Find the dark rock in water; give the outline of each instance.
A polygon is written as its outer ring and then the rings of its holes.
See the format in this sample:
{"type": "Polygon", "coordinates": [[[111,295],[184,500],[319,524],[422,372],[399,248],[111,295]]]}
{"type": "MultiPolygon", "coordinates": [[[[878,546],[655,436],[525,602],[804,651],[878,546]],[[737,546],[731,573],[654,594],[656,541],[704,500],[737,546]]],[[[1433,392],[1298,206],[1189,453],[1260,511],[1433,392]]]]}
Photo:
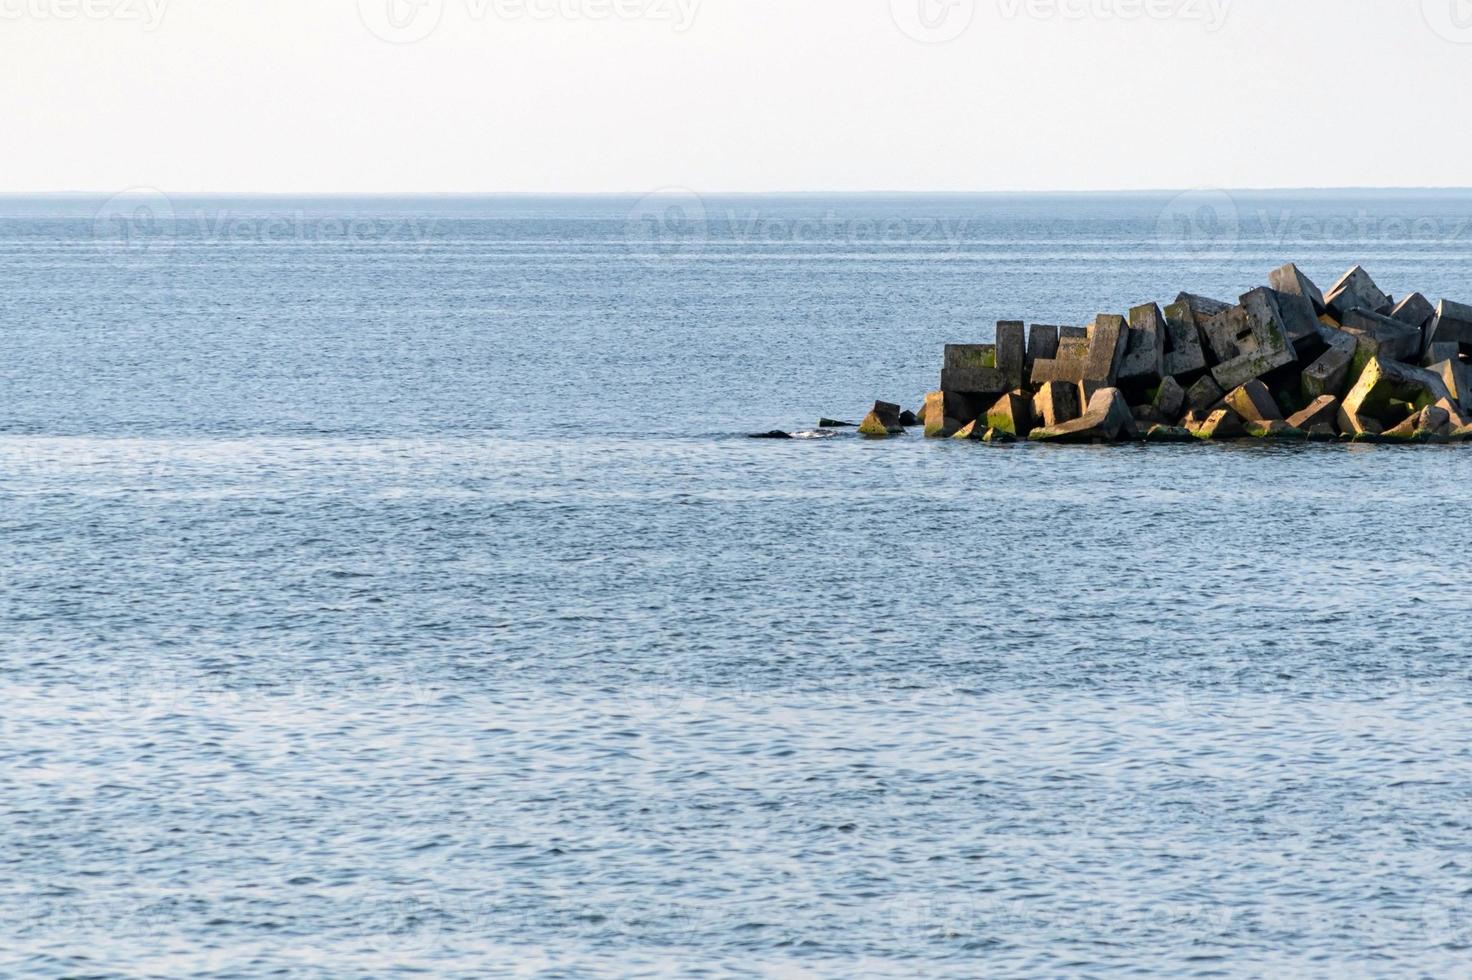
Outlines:
{"type": "Polygon", "coordinates": [[[819,421],[819,428],[843,428],[856,427],[856,424],[848,422],[825,418],[819,421]]]}
{"type": "Polygon", "coordinates": [[[1393,307],[1390,297],[1380,290],[1368,273],[1360,266],[1356,266],[1344,275],[1326,295],[1326,304],[1330,312],[1342,320],[1344,315],[1357,308],[1380,314],[1388,314],[1393,307]]]}
{"type": "Polygon", "coordinates": [[[793,439],[792,435],[784,431],[776,430],[763,433],[756,433],[749,436],[749,438],[756,439],[793,439]]]}
{"type": "Polygon", "coordinates": [[[901,426],[906,428],[919,426],[923,424],[920,418],[910,411],[906,410],[901,413],[899,420],[901,426]]]}

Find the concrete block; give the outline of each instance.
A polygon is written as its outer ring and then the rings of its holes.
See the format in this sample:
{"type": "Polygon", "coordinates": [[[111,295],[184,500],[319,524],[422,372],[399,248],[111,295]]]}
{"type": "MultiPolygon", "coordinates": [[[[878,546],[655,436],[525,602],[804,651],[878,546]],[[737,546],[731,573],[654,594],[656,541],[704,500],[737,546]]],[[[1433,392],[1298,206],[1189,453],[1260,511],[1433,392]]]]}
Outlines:
{"type": "Polygon", "coordinates": [[[1241,344],[1246,343],[1248,351],[1254,348],[1252,341],[1252,323],[1245,307],[1237,306],[1222,311],[1210,318],[1202,328],[1203,336],[1213,364],[1218,364],[1234,360],[1243,353],[1241,344]]]}
{"type": "Polygon", "coordinates": [[[1034,430],[1031,437],[1035,441],[1070,443],[1110,442],[1137,437],[1136,427],[1128,405],[1122,393],[1117,388],[1105,388],[1095,393],[1082,416],[1078,419],[1055,426],[1034,430]]]}
{"type": "Polygon", "coordinates": [[[1447,300],[1441,300],[1428,327],[1424,337],[1426,347],[1439,342],[1456,343],[1461,347],[1472,347],[1472,307],[1447,300]]]}
{"type": "Polygon", "coordinates": [[[971,441],[982,441],[987,429],[983,420],[976,420],[960,428],[951,438],[956,440],[971,441]]]}
{"type": "Polygon", "coordinates": [[[1354,266],[1326,293],[1326,307],[1342,322],[1345,314],[1356,308],[1387,315],[1393,307],[1390,297],[1380,290],[1362,266],[1354,266]]]}
{"type": "Polygon", "coordinates": [[[1166,322],[1162,312],[1157,304],[1152,303],[1136,307],[1130,311],[1125,354],[1121,362],[1118,374],[1119,380],[1129,380],[1155,382],[1163,375],[1166,338],[1166,322]]]}
{"type": "Polygon", "coordinates": [[[1466,425],[1472,424],[1472,415],[1455,402],[1447,399],[1442,399],[1436,403],[1435,407],[1445,412],[1448,416],[1450,429],[1456,429],[1466,425]]]}
{"type": "Polygon", "coordinates": [[[1355,309],[1345,313],[1342,319],[1342,331],[1356,335],[1363,360],[1372,356],[1418,364],[1423,353],[1422,334],[1419,329],[1387,316],[1361,309],[1355,309]]]}
{"type": "Polygon", "coordinates": [[[1131,407],[1131,412],[1137,426],[1141,431],[1145,431],[1154,426],[1169,426],[1173,420],[1168,418],[1157,408],[1153,405],[1140,405],[1131,407]]]}
{"type": "Polygon", "coordinates": [[[1338,415],[1340,404],[1338,398],[1332,395],[1325,395],[1318,398],[1307,408],[1286,420],[1290,426],[1307,431],[1314,431],[1317,427],[1326,425],[1332,427],[1337,426],[1338,415]]]}
{"type": "Polygon", "coordinates": [[[1422,427],[1423,410],[1418,410],[1401,422],[1385,430],[1383,434],[1384,439],[1411,442],[1422,427]]]}
{"type": "Polygon", "coordinates": [[[1269,274],[1269,282],[1272,288],[1279,292],[1300,297],[1309,301],[1313,307],[1316,316],[1325,312],[1326,304],[1322,291],[1293,263],[1289,263],[1269,274]]]}
{"type": "Polygon", "coordinates": [[[1445,361],[1460,359],[1461,344],[1452,342],[1438,341],[1427,346],[1421,361],[1422,366],[1430,367],[1445,361]]]}
{"type": "Polygon", "coordinates": [[[1224,396],[1223,390],[1210,375],[1201,378],[1187,391],[1185,397],[1187,405],[1194,411],[1204,415],[1213,410],[1221,401],[1224,396]]]}
{"type": "Polygon", "coordinates": [[[1024,373],[1026,357],[1026,327],[1021,321],[999,321],[996,327],[995,347],[997,368],[1006,382],[1009,390],[1021,387],[1025,377],[1024,373]]]}
{"type": "Polygon", "coordinates": [[[1059,327],[1051,325],[1034,324],[1030,327],[1025,365],[1027,376],[1031,377],[1034,364],[1037,360],[1053,360],[1057,355],[1059,340],[1059,327]]]}
{"type": "Polygon", "coordinates": [[[1176,304],[1184,304],[1191,314],[1198,330],[1204,328],[1206,321],[1230,308],[1232,304],[1202,296],[1183,292],[1176,297],[1176,304]]]}
{"type": "Polygon", "coordinates": [[[1149,429],[1145,436],[1145,441],[1153,443],[1194,443],[1198,441],[1189,429],[1182,427],[1155,425],[1149,429]]]}
{"type": "Polygon", "coordinates": [[[1081,380],[1087,388],[1091,383],[1102,388],[1112,388],[1117,380],[1128,341],[1128,328],[1124,317],[1110,314],[1099,314],[1088,332],[1089,346],[1081,380]]]}
{"type": "Polygon", "coordinates": [[[1345,435],[1352,436],[1379,436],[1384,430],[1384,426],[1376,419],[1346,410],[1341,403],[1336,420],[1340,432],[1345,435]]]}
{"type": "Polygon", "coordinates": [[[1407,412],[1433,405],[1444,398],[1450,399],[1450,394],[1440,375],[1428,370],[1399,362],[1383,360],[1377,357],[1371,359],[1343,402],[1343,411],[1355,416],[1373,418],[1383,424],[1394,425],[1403,420],[1407,412]]]}
{"type": "Polygon", "coordinates": [[[1282,421],[1283,417],[1267,386],[1255,379],[1235,389],[1225,396],[1225,403],[1245,421],[1257,422],[1282,421]]]}
{"type": "Polygon", "coordinates": [[[1011,389],[1004,375],[996,366],[996,353],[993,345],[946,345],[946,365],[942,371],[941,386],[942,391],[995,397],[1011,389]]]}
{"type": "Polygon", "coordinates": [[[1421,412],[1420,421],[1417,435],[1427,434],[1436,435],[1448,435],[1452,430],[1452,418],[1451,413],[1438,405],[1426,406],[1421,412]]]}
{"type": "Polygon", "coordinates": [[[1254,438],[1293,441],[1305,441],[1308,437],[1308,432],[1292,427],[1285,421],[1280,419],[1264,421],[1250,421],[1244,420],[1243,424],[1246,434],[1254,438]]]}
{"type": "Polygon", "coordinates": [[[1034,398],[1034,412],[1042,427],[1052,428],[1077,419],[1082,413],[1078,387],[1074,384],[1066,382],[1050,382],[1043,384],[1034,398]]]}
{"type": "Polygon", "coordinates": [[[899,405],[876,400],[873,410],[865,418],[859,428],[859,433],[866,437],[887,437],[893,435],[903,434],[904,429],[900,422],[902,411],[899,405]]]}
{"type": "Polygon", "coordinates": [[[1294,357],[1291,349],[1279,346],[1271,346],[1254,352],[1244,354],[1233,360],[1222,364],[1212,369],[1212,377],[1224,391],[1240,386],[1248,381],[1265,376],[1275,370],[1293,363],[1294,357]]]}
{"type": "Polygon", "coordinates": [[[873,407],[872,412],[888,429],[901,428],[900,420],[902,413],[901,407],[897,404],[880,401],[876,401],[873,407]]]}
{"type": "Polygon", "coordinates": [[[1328,394],[1337,397],[1344,393],[1357,349],[1357,342],[1354,336],[1338,330],[1323,328],[1321,335],[1329,344],[1329,349],[1303,372],[1301,379],[1303,396],[1308,402],[1328,394]]]}
{"type": "Polygon", "coordinates": [[[968,396],[941,391],[927,394],[924,416],[925,434],[927,438],[942,438],[951,436],[976,418],[976,412],[972,410],[972,404],[968,396]]]}
{"type": "Polygon", "coordinates": [[[1081,340],[1086,341],[1088,337],[1088,327],[1083,327],[1061,326],[1059,330],[1060,344],[1067,340],[1081,340]]]}
{"type": "Polygon", "coordinates": [[[1154,402],[1155,407],[1166,417],[1173,420],[1179,419],[1186,403],[1186,392],[1173,377],[1165,377],[1162,382],[1157,392],[1154,402]]]}
{"type": "Polygon", "coordinates": [[[1167,350],[1163,363],[1163,373],[1169,376],[1182,376],[1205,370],[1207,364],[1200,333],[1190,306],[1188,302],[1178,300],[1163,311],[1166,322],[1167,334],[1166,344],[1167,350]]]}
{"type": "Polygon", "coordinates": [[[1285,327],[1272,290],[1262,288],[1243,295],[1241,305],[1220,312],[1209,319],[1203,330],[1210,350],[1217,363],[1212,375],[1223,389],[1229,390],[1293,362],[1297,355],[1285,327]]]}
{"type": "Polygon", "coordinates": [[[1235,438],[1245,435],[1245,429],[1241,419],[1230,409],[1222,408],[1211,412],[1203,421],[1198,423],[1190,430],[1196,438],[1204,440],[1235,438]]]}
{"type": "Polygon", "coordinates": [[[984,419],[985,425],[989,428],[1005,432],[1019,438],[1026,438],[1034,427],[1032,395],[1024,391],[1018,390],[1004,395],[985,413],[984,419]]]}
{"type": "Polygon", "coordinates": [[[1436,309],[1427,298],[1418,292],[1414,292],[1403,299],[1399,304],[1395,306],[1389,316],[1421,331],[1436,313],[1436,309]]]}
{"type": "Polygon", "coordinates": [[[1078,384],[1083,378],[1089,351],[1088,336],[1063,335],[1062,331],[1070,328],[1061,328],[1057,356],[1052,359],[1039,359],[1034,362],[1031,378],[1033,386],[1053,382],[1067,382],[1078,384]]]}
{"type": "Polygon", "coordinates": [[[1275,290],[1267,290],[1268,296],[1276,307],[1276,311],[1291,341],[1296,345],[1313,342],[1319,335],[1321,327],[1317,314],[1311,301],[1302,296],[1275,290]]]}
{"type": "Polygon", "coordinates": [[[1472,410],[1472,369],[1455,357],[1430,366],[1429,370],[1441,377],[1453,401],[1465,410],[1472,410]]]}

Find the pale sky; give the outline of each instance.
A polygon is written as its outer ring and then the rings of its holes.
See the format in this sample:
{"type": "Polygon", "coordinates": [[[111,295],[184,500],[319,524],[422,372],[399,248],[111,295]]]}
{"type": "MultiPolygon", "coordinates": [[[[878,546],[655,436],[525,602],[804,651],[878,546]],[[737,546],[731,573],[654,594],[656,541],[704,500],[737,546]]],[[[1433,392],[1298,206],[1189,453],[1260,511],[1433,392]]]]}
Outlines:
{"type": "Polygon", "coordinates": [[[145,185],[173,192],[643,192],[676,185],[701,191],[943,191],[1467,185],[1472,182],[1472,0],[0,0],[0,191],[112,191],[145,185]]]}

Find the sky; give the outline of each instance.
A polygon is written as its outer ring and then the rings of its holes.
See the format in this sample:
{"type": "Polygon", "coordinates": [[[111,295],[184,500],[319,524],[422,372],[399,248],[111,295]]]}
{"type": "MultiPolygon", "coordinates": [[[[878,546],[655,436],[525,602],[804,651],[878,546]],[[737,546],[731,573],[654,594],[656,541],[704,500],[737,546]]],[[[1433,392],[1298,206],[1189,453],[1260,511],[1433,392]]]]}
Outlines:
{"type": "Polygon", "coordinates": [[[347,193],[647,192],[674,186],[701,191],[972,191],[1465,186],[1472,182],[1472,0],[0,0],[0,192],[108,192],[148,186],[172,192],[347,193]]]}

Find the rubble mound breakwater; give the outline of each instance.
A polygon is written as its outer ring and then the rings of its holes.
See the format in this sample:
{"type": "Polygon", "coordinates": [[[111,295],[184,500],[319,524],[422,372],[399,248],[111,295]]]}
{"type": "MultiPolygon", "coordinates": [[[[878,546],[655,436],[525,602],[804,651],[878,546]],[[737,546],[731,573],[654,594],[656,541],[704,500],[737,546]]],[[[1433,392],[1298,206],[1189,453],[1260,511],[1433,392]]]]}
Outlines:
{"type": "Polygon", "coordinates": [[[927,395],[919,412],[904,412],[895,404],[879,401],[858,429],[863,436],[884,439],[923,425],[925,436],[1005,442],[1023,439],[1058,443],[1167,442],[1252,438],[1386,442],[1472,441],[1472,306],[1444,299],[1435,305],[1419,292],[1397,300],[1381,290],[1363,267],[1355,266],[1325,293],[1291,262],[1269,275],[1270,285],[1243,294],[1235,304],[1184,292],[1163,309],[1155,302],[1133,308],[1127,316],[1100,313],[1087,328],[999,322],[994,343],[947,345],[939,390],[927,395]]]}

